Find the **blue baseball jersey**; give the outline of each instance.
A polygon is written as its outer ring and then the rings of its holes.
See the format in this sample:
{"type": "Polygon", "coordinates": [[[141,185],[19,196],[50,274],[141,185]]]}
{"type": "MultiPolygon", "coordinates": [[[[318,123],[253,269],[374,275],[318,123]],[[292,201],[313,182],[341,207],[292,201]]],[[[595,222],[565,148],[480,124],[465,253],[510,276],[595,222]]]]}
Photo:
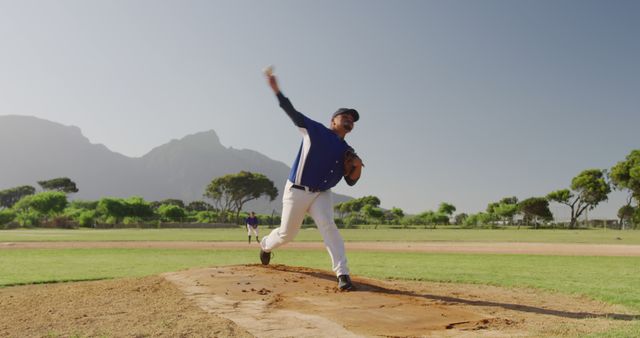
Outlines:
{"type": "Polygon", "coordinates": [[[255,228],[258,226],[258,218],[254,216],[254,217],[249,216],[249,217],[246,218],[246,224],[247,224],[255,228]]]}
{"type": "MultiPolygon", "coordinates": [[[[343,159],[345,151],[351,148],[348,144],[329,128],[307,117],[295,109],[289,100],[281,93],[277,94],[280,106],[289,116],[293,122],[300,130],[303,135],[303,140],[293,165],[288,179],[295,184],[306,186],[310,188],[322,191],[327,190],[335,186],[344,176],[343,159]]],[[[346,182],[350,185],[354,185],[357,181],[345,177],[346,182]]]]}

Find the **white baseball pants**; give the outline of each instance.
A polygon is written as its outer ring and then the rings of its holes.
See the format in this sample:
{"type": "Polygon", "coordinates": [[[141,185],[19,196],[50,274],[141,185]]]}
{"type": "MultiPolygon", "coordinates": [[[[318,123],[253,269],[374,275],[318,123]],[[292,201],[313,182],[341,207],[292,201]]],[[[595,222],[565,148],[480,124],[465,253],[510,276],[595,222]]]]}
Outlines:
{"type": "Polygon", "coordinates": [[[283,205],[281,225],[261,240],[261,247],[265,252],[269,252],[293,240],[299,231],[305,215],[308,212],[313,219],[323,238],[324,243],[331,258],[332,262],[332,268],[337,276],[345,274],[349,274],[343,240],[338,230],[334,220],[332,197],[331,190],[320,192],[310,192],[291,188],[294,183],[287,181],[283,194],[283,205]]]}
{"type": "Polygon", "coordinates": [[[251,236],[252,234],[257,237],[258,237],[258,227],[254,228],[251,225],[247,224],[246,227],[247,225],[248,236],[251,236]]]}

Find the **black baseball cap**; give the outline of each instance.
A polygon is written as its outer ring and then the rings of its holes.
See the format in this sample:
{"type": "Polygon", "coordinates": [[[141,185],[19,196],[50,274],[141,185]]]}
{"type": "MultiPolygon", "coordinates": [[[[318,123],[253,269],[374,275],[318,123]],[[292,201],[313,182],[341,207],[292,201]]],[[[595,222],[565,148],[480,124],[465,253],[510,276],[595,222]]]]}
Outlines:
{"type": "Polygon", "coordinates": [[[332,115],[332,119],[339,115],[344,114],[350,114],[353,118],[354,122],[358,121],[359,119],[359,114],[355,109],[347,108],[340,108],[332,115]]]}

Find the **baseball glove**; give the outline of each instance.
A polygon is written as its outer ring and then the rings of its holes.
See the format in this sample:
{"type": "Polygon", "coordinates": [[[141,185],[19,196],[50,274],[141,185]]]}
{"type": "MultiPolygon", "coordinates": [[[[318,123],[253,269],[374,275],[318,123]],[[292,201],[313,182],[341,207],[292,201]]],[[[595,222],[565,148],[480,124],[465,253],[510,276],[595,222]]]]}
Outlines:
{"type": "Polygon", "coordinates": [[[344,176],[349,176],[354,169],[355,168],[354,161],[355,159],[359,157],[353,148],[350,148],[345,151],[344,155],[344,159],[343,163],[344,167],[344,176]]]}

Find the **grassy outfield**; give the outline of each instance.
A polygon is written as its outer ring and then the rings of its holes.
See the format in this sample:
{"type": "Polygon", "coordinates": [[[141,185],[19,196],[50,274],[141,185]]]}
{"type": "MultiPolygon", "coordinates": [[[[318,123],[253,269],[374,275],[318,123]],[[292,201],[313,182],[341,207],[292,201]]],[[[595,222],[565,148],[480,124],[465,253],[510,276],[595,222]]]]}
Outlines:
{"type": "MultiPolygon", "coordinates": [[[[610,303],[621,304],[640,312],[640,276],[637,257],[615,257],[496,255],[350,252],[349,257],[353,274],[375,278],[388,278],[445,282],[486,284],[510,287],[529,287],[568,294],[583,295],[610,303]]],[[[214,250],[156,249],[25,249],[0,251],[0,287],[19,284],[89,280],[150,275],[187,268],[254,263],[258,262],[258,253],[255,249],[214,250]]],[[[317,268],[325,270],[330,270],[330,259],[324,250],[287,250],[276,251],[273,263],[317,268]]],[[[626,337],[640,335],[640,320],[633,324],[597,337],[626,337]]]]}
{"type": "MultiPolygon", "coordinates": [[[[556,243],[623,244],[640,245],[640,231],[592,230],[555,230],[505,229],[373,229],[342,229],[341,233],[346,241],[449,241],[472,242],[531,242],[556,243]]],[[[0,242],[35,241],[246,241],[246,233],[244,228],[239,227],[235,229],[113,229],[105,230],[83,229],[71,230],[49,229],[32,229],[0,230],[0,242]]],[[[301,230],[295,241],[322,241],[319,232],[314,228],[301,230]]],[[[266,235],[271,229],[260,227],[261,235],[266,235]]]]}
{"type": "MultiPolygon", "coordinates": [[[[349,252],[350,266],[355,274],[378,278],[391,278],[415,280],[486,284],[513,287],[531,287],[571,294],[580,294],[611,303],[622,304],[640,311],[640,276],[637,257],[620,257],[491,255],[355,252],[349,252]]],[[[148,275],[194,267],[258,263],[258,252],[256,248],[227,250],[143,249],[29,249],[0,251],[0,285],[98,279],[148,275]]],[[[330,259],[324,250],[278,250],[272,262],[290,265],[305,266],[330,270],[330,259]]]]}

